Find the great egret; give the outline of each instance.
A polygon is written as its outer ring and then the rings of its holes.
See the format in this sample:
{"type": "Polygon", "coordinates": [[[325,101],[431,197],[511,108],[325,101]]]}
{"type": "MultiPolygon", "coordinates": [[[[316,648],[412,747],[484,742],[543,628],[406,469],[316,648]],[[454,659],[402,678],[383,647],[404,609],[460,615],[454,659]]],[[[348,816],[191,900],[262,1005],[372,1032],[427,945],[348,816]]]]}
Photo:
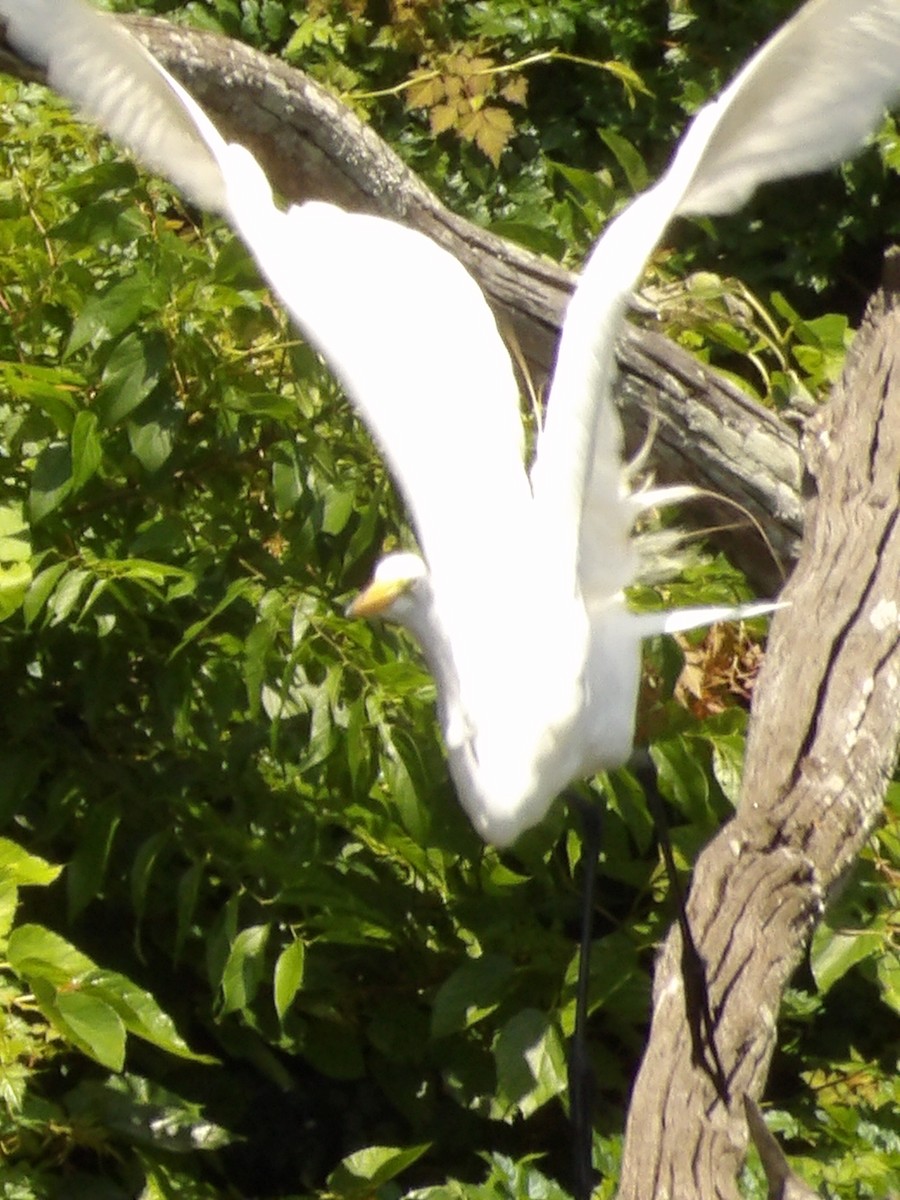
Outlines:
{"type": "Polygon", "coordinates": [[[455,787],[477,831],[501,847],[538,822],[567,783],[626,761],[631,750],[642,638],[651,633],[684,629],[760,608],[707,608],[638,615],[629,611],[622,591],[640,572],[640,544],[631,536],[635,516],[648,505],[682,497],[684,489],[635,494],[621,465],[621,431],[612,400],[614,345],[630,291],[666,225],[678,214],[719,213],[738,207],[762,181],[823,167],[852,152],[899,89],[900,4],[886,0],[812,0],[758,52],[720,97],[696,114],[666,174],[612,223],[596,245],[569,306],[532,472],[526,474],[517,388],[511,364],[486,300],[462,265],[427,237],[389,221],[316,202],[279,210],[262,169],[244,146],[226,143],[194,99],[122,27],[81,0],[0,0],[9,41],[24,56],[45,67],[51,84],[200,204],[226,214],[297,323],[339,377],[380,447],[409,508],[425,562],[406,555],[384,559],[353,612],[380,612],[407,625],[421,645],[437,685],[440,715],[455,787]]]}

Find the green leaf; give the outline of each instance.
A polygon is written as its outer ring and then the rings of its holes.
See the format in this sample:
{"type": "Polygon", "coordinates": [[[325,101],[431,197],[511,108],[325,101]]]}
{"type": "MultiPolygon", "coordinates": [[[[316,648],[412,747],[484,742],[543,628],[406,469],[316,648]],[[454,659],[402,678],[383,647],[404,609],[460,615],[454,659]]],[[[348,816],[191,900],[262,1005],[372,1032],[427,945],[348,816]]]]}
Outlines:
{"type": "Polygon", "coordinates": [[[75,395],[84,389],[84,378],[78,373],[59,367],[45,367],[30,363],[16,363],[0,362],[0,383],[3,391],[26,402],[47,415],[59,433],[69,433],[77,408],[75,395]]]}
{"type": "Polygon", "coordinates": [[[102,445],[97,433],[98,423],[96,415],[92,412],[82,411],[76,416],[71,435],[71,460],[72,466],[71,487],[73,491],[79,490],[96,472],[102,460],[102,445]]]}
{"type": "Polygon", "coordinates": [[[567,1086],[567,1064],[565,1047],[558,1030],[545,1014],[533,1009],[525,1009],[505,1023],[496,1040],[494,1047],[498,1081],[498,1114],[509,1120],[515,1113],[527,1117],[547,1102],[563,1094],[567,1086]]]}
{"type": "Polygon", "coordinates": [[[480,957],[466,962],[454,971],[439,989],[435,997],[432,1013],[432,1037],[439,1038],[475,1025],[496,1009],[506,994],[514,970],[512,962],[504,956],[485,954],[480,957]]]}
{"type": "Polygon", "coordinates": [[[133,856],[130,872],[131,899],[139,922],[144,915],[149,883],[160,854],[171,840],[170,830],[159,830],[146,838],[133,856]]]}
{"type": "Polygon", "coordinates": [[[51,443],[40,453],[32,478],[29,500],[29,511],[32,522],[36,524],[56,509],[65,500],[72,488],[72,461],[70,448],[67,444],[51,443]]]}
{"type": "Polygon", "coordinates": [[[18,974],[28,979],[32,986],[40,979],[55,987],[69,987],[95,969],[94,962],[57,934],[39,925],[25,924],[14,929],[10,936],[7,955],[11,967],[18,974]]]}
{"type": "Polygon", "coordinates": [[[900,1015],[900,954],[897,950],[887,948],[877,962],[876,972],[883,1000],[896,1014],[900,1015]]]}
{"type": "Polygon", "coordinates": [[[713,754],[713,766],[717,782],[730,803],[736,808],[738,803],[743,777],[744,753],[746,742],[743,732],[734,733],[714,734],[711,739],[713,754]]]}
{"type": "Polygon", "coordinates": [[[775,291],[770,296],[770,302],[774,311],[788,322],[792,326],[798,326],[802,324],[802,319],[796,309],[792,306],[781,292],[775,291]]]}
{"type": "Polygon", "coordinates": [[[115,281],[85,303],[75,320],[65,352],[70,355],[90,343],[96,345],[122,333],[136,322],[142,312],[152,310],[162,299],[145,269],[138,269],[131,276],[115,281]]]}
{"type": "Polygon", "coordinates": [[[121,821],[121,814],[115,806],[107,804],[94,807],[89,813],[81,829],[77,847],[66,872],[66,881],[70,920],[76,919],[91,901],[100,898],[104,878],[116,831],[121,821]]]}
{"type": "Polygon", "coordinates": [[[233,941],[224,967],[221,985],[223,998],[223,1012],[227,1013],[249,1008],[265,975],[265,950],[270,930],[268,925],[257,925],[242,930],[233,941]]]}
{"type": "Polygon", "coordinates": [[[614,194],[612,189],[597,173],[580,168],[576,168],[561,162],[553,161],[552,166],[553,171],[557,173],[568,183],[570,187],[581,193],[590,204],[601,213],[609,211],[614,194]]]}
{"type": "Polygon", "coordinates": [[[339,668],[331,667],[328,672],[324,681],[314,692],[312,699],[310,730],[306,748],[305,762],[308,769],[325,760],[337,746],[339,734],[334,725],[331,698],[334,677],[339,672],[339,668]]]}
{"type": "Polygon", "coordinates": [[[35,995],[42,1012],[63,1036],[109,1070],[120,1072],[124,1065],[126,1033],[123,1023],[116,1012],[102,1000],[91,993],[78,990],[68,992],[52,991],[44,982],[36,982],[34,986],[35,995]]]}
{"type": "Polygon", "coordinates": [[[304,493],[304,468],[299,446],[292,442],[279,442],[270,449],[269,453],[272,464],[272,483],[277,513],[282,516],[294,510],[304,493]]]}
{"type": "Polygon", "coordinates": [[[665,797],[673,802],[691,821],[702,829],[713,829],[717,823],[717,816],[711,805],[709,782],[692,746],[685,738],[677,736],[658,740],[651,746],[650,753],[657,770],[657,777],[660,790],[665,797]]]}
{"type": "Polygon", "coordinates": [[[881,932],[870,930],[851,931],[833,930],[823,923],[816,929],[810,950],[810,964],[819,992],[824,994],[856,964],[868,958],[877,957],[883,950],[884,936],[881,932]]]}
{"type": "Polygon", "coordinates": [[[27,563],[16,563],[11,565],[0,564],[0,621],[4,621],[22,607],[30,585],[32,577],[31,566],[27,563]]]}
{"type": "MultiPolygon", "coordinates": [[[[12,880],[0,873],[0,953],[4,953],[6,940],[13,925],[18,905],[18,887],[12,880]]],[[[0,1059],[0,1069],[2,1069],[2,1059],[0,1059]]]]}
{"type": "MultiPolygon", "coordinates": [[[[205,1117],[199,1107],[157,1084],[129,1073],[101,1080],[84,1079],[66,1094],[66,1110],[86,1122],[112,1132],[126,1146],[137,1145],[176,1154],[187,1154],[218,1149],[234,1141],[228,1132],[205,1117]]],[[[159,1193],[160,1200],[171,1200],[176,1193],[169,1188],[159,1193]]],[[[190,1189],[187,1194],[197,1200],[201,1197],[190,1189]]],[[[149,1200],[145,1191],[141,1191],[141,1200],[149,1200]]]]}
{"type": "Polygon", "coordinates": [[[63,622],[70,616],[81,597],[85,588],[93,579],[92,572],[84,568],[78,568],[64,573],[49,603],[48,610],[51,625],[57,625],[63,622]]]}
{"type": "Polygon", "coordinates": [[[618,164],[624,173],[632,192],[637,193],[642,191],[649,185],[650,179],[646,165],[640,154],[633,144],[614,130],[606,128],[598,130],[600,137],[613,154],[618,164]]]}
{"type": "Polygon", "coordinates": [[[0,875],[14,880],[20,886],[28,885],[47,886],[58,878],[63,868],[52,864],[40,857],[28,852],[17,843],[5,838],[0,838],[0,875]]]}
{"type": "Polygon", "coordinates": [[[160,380],[166,363],[166,346],[164,338],[156,332],[130,331],[115,347],[108,359],[102,375],[102,383],[97,396],[96,409],[104,426],[114,426],[126,418],[149,396],[160,380]]]}
{"type": "Polygon", "coordinates": [[[642,851],[646,851],[651,845],[655,835],[655,825],[642,788],[626,771],[616,771],[603,778],[603,787],[611,808],[620,815],[630,834],[642,851]]]}
{"type": "Polygon", "coordinates": [[[176,889],[176,925],[174,949],[176,956],[180,954],[188,938],[196,909],[200,888],[207,868],[204,860],[198,860],[186,870],[178,881],[176,889]]]}
{"type": "Polygon", "coordinates": [[[260,707],[260,696],[266,681],[268,659],[273,648],[278,631],[277,610],[280,606],[280,596],[269,594],[276,603],[268,606],[266,612],[254,626],[244,643],[244,678],[247,690],[248,702],[254,715],[258,714],[260,707]]]}
{"type": "Polygon", "coordinates": [[[279,1020],[283,1020],[294,999],[302,986],[305,966],[306,948],[302,940],[297,938],[281,952],[276,963],[274,975],[274,1003],[279,1020]]]}
{"type": "Polygon", "coordinates": [[[23,514],[22,506],[18,501],[0,506],[0,545],[4,544],[7,539],[19,539],[20,535],[28,532],[28,524],[23,514]]]}
{"type": "Polygon", "coordinates": [[[171,416],[166,419],[155,420],[149,419],[142,423],[128,422],[128,436],[132,451],[143,467],[151,474],[159,470],[166,462],[170,456],[174,445],[175,419],[171,416]]]}
{"type": "Polygon", "coordinates": [[[0,537],[0,564],[20,564],[27,563],[31,556],[31,548],[29,539],[17,536],[13,537],[0,537]]]}
{"type": "Polygon", "coordinates": [[[116,1056],[120,1029],[123,1048],[125,1030],[171,1054],[197,1061],[210,1062],[208,1057],[194,1054],[178,1034],[171,1019],[150,994],[122,974],[104,970],[58,935],[40,926],[27,924],[14,929],[9,938],[7,956],[12,969],[27,980],[39,999],[43,1010],[50,1020],[66,1022],[68,1036],[82,1047],[91,1041],[82,1022],[98,1022],[97,1044],[87,1051],[109,1066],[111,1059],[100,1055],[116,1056]],[[72,995],[91,1000],[97,1007],[85,1004],[82,999],[71,1005],[68,1000],[72,995]]]}
{"type": "Polygon", "coordinates": [[[430,1143],[404,1148],[384,1146],[371,1146],[347,1156],[326,1180],[330,1191],[341,1197],[371,1197],[376,1189],[390,1180],[395,1178],[420,1158],[430,1147],[430,1143]]]}
{"type": "Polygon", "coordinates": [[[345,527],[354,510],[356,499],[355,491],[349,489],[327,488],[321,526],[323,532],[334,535],[339,534],[345,527]]]}
{"type": "Polygon", "coordinates": [[[245,576],[241,576],[231,582],[223,596],[203,619],[189,626],[179,644],[172,652],[170,657],[174,658],[208,629],[215,620],[238,600],[245,600],[252,603],[258,590],[256,583],[245,576]]]}
{"type": "MultiPolygon", "coordinates": [[[[94,193],[88,203],[84,203],[66,220],[54,226],[51,232],[54,238],[70,241],[77,245],[126,244],[133,241],[135,237],[146,229],[146,222],[133,206],[123,206],[120,198],[99,199],[94,193]]],[[[73,195],[78,191],[69,182],[73,195]]]]}
{"type": "Polygon", "coordinates": [[[39,615],[48,598],[53,592],[60,578],[68,570],[68,563],[60,562],[46,568],[38,573],[33,579],[24,600],[23,610],[26,626],[30,626],[39,615]]]}
{"type": "Polygon", "coordinates": [[[97,969],[90,978],[92,994],[99,996],[107,1005],[117,1013],[128,1032],[175,1056],[197,1062],[212,1063],[217,1061],[209,1056],[193,1052],[179,1034],[172,1019],[164,1012],[151,994],[120,973],[97,969]]]}

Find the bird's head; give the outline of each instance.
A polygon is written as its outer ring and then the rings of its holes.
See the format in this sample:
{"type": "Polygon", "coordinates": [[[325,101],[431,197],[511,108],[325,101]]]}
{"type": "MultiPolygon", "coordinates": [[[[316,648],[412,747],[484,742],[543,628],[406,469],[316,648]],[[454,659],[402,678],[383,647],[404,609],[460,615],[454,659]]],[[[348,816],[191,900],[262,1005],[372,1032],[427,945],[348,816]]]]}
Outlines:
{"type": "Polygon", "coordinates": [[[411,552],[397,552],[385,556],[377,564],[370,582],[347,607],[347,615],[353,617],[381,617],[408,625],[411,613],[421,606],[423,599],[422,592],[427,583],[428,574],[426,565],[420,556],[411,552]]]}

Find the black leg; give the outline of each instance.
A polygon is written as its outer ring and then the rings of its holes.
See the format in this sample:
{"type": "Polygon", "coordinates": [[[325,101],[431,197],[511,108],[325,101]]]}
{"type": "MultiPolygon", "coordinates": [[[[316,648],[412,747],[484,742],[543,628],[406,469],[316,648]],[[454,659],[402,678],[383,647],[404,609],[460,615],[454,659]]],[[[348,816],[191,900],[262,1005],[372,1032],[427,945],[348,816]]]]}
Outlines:
{"type": "Polygon", "coordinates": [[[711,1080],[722,1103],[727,1107],[729,1103],[728,1085],[715,1042],[715,1027],[710,1004],[705,961],[696,946],[687,916],[684,896],[676,870],[664,805],[656,784],[655,776],[648,759],[636,755],[629,764],[629,768],[638,778],[646,794],[648,806],[654,821],[674,901],[677,920],[681,935],[681,967],[685,996],[686,1014],[691,1037],[693,1062],[704,1070],[711,1080]]]}
{"type": "Polygon", "coordinates": [[[582,827],[582,905],[575,1021],[569,1056],[568,1071],[569,1104],[573,1138],[574,1200],[590,1200],[594,1184],[592,1160],[592,1117],[595,1082],[587,1051],[586,1032],[595,888],[602,833],[603,805],[600,800],[588,800],[571,791],[566,798],[571,808],[578,813],[582,827]]]}

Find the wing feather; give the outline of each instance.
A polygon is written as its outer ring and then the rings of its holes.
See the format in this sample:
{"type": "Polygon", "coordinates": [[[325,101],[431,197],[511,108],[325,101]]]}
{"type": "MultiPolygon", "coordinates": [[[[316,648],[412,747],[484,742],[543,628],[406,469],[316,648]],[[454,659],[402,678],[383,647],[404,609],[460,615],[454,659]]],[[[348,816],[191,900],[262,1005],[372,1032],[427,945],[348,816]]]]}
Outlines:
{"type": "Polygon", "coordinates": [[[532,475],[535,493],[549,526],[566,533],[555,542],[560,574],[573,576],[590,604],[599,605],[632,579],[638,563],[629,537],[634,510],[621,469],[621,428],[612,400],[615,375],[615,346],[629,295],[654,247],[675,215],[719,213],[738,208],[761,183],[826,167],[851,154],[900,92],[900,2],[896,0],[812,0],[756,54],[719,98],[696,114],[666,174],[608,227],[590,256],[567,313],[543,430],[532,475]]]}
{"type": "Polygon", "coordinates": [[[718,214],[738,209],[762,183],[823,169],[854,155],[883,115],[900,98],[900,4],[895,0],[811,0],[761,48],[722,94],[718,102],[722,113],[705,147],[702,162],[677,210],[684,214],[718,214]]]}
{"type": "MultiPolygon", "coordinates": [[[[403,494],[437,587],[469,587],[495,556],[507,562],[532,504],[523,461],[523,435],[516,379],[494,317],[477,283],[455,258],[423,234],[375,216],[349,213],[326,203],[308,203],[282,213],[273,208],[267,215],[255,202],[243,209],[242,197],[231,193],[231,212],[267,278],[304,333],[323,355],[369,428],[403,494]]],[[[242,191],[247,176],[244,168],[235,173],[242,191]]]]}
{"type": "Polygon", "coordinates": [[[132,150],[145,166],[165,176],[202,208],[224,213],[225,205],[224,181],[208,142],[207,132],[198,126],[196,105],[185,103],[186,93],[121,24],[80,0],[0,0],[0,15],[6,23],[6,38],[21,56],[46,70],[49,84],[77,106],[115,140],[132,150]]]}

